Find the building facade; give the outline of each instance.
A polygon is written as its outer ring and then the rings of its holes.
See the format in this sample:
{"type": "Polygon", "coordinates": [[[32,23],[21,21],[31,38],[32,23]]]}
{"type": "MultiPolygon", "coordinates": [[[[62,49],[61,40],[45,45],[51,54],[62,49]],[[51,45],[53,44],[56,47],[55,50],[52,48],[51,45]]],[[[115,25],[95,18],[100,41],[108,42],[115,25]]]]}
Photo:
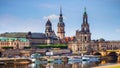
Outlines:
{"type": "Polygon", "coordinates": [[[83,22],[81,26],[81,30],[77,30],[76,32],[76,36],[75,36],[74,40],[68,42],[68,48],[72,50],[74,52],[79,52],[83,51],[90,52],[96,51],[109,50],[115,50],[120,49],[120,41],[106,41],[103,39],[95,40],[91,40],[91,34],[89,25],[88,20],[87,12],[86,11],[86,7],[83,14],[83,22]]]}
{"type": "Polygon", "coordinates": [[[29,39],[31,46],[45,45],[54,44],[60,43],[59,42],[59,40],[55,33],[52,29],[52,24],[48,18],[48,22],[47,20],[45,27],[47,27],[45,29],[45,33],[34,33],[28,32],[28,36],[27,34],[26,38],[29,39]]]}
{"type": "Polygon", "coordinates": [[[50,20],[48,19],[47,23],[46,21],[45,29],[45,33],[34,33],[28,32],[27,36],[25,37],[28,39],[29,39],[31,45],[34,46],[46,44],[47,45],[54,44],[63,43],[63,39],[65,38],[65,25],[63,21],[62,13],[62,9],[60,7],[60,12],[59,21],[57,27],[58,27],[57,36],[55,33],[53,29],[52,28],[52,24],[50,20]]]}
{"type": "Polygon", "coordinates": [[[10,38],[0,37],[0,49],[2,49],[6,47],[10,47],[14,49],[24,49],[24,47],[29,47],[29,40],[25,38],[10,38]]]}
{"type": "Polygon", "coordinates": [[[59,21],[57,26],[58,28],[57,35],[59,38],[60,39],[64,39],[65,37],[65,25],[63,21],[62,10],[60,7],[60,12],[59,21]]]}

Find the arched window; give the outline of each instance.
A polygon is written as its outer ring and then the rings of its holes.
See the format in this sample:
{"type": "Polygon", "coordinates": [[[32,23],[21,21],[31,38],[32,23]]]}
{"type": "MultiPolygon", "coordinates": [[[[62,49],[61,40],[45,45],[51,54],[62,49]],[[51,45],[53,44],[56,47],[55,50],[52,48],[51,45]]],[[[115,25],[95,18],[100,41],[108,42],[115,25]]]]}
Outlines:
{"type": "Polygon", "coordinates": [[[85,42],[86,40],[86,35],[84,38],[85,42]]]}

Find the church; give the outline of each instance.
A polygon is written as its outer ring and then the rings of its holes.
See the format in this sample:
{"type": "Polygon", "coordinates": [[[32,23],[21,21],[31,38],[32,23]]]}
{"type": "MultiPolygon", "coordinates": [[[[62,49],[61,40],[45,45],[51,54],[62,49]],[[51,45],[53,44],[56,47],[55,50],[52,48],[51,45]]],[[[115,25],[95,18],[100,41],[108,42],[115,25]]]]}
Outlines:
{"type": "Polygon", "coordinates": [[[52,24],[50,20],[48,19],[45,26],[45,33],[36,33],[28,32],[28,34],[26,36],[27,40],[28,38],[30,42],[30,45],[34,46],[39,45],[48,45],[52,44],[65,43],[64,41],[65,35],[65,25],[63,21],[62,8],[60,8],[59,22],[58,23],[57,27],[58,31],[57,32],[57,36],[55,33],[53,29],[52,28],[52,24]]]}
{"type": "Polygon", "coordinates": [[[69,41],[68,44],[68,48],[72,50],[73,52],[77,52],[86,51],[88,53],[95,51],[99,51],[110,50],[119,50],[120,48],[120,41],[107,41],[103,39],[95,40],[91,40],[91,37],[90,26],[88,22],[88,16],[86,11],[86,7],[84,10],[83,17],[83,23],[81,25],[81,30],[76,30],[76,37],[75,35],[74,40],[69,41]]]}
{"type": "Polygon", "coordinates": [[[83,23],[81,24],[81,28],[80,30],[76,30],[76,35],[73,37],[65,37],[65,23],[63,21],[62,9],[60,7],[59,23],[58,21],[57,28],[57,34],[55,34],[54,30],[52,28],[52,24],[50,20],[48,19],[45,26],[45,33],[36,33],[28,32],[28,34],[26,36],[27,40],[28,38],[30,42],[30,45],[34,46],[39,45],[43,45],[58,44],[66,44],[68,45],[68,49],[70,49],[74,52],[86,51],[87,52],[97,51],[100,50],[98,51],[107,50],[115,50],[120,49],[120,41],[107,41],[103,39],[93,40],[91,40],[91,35],[92,33],[90,31],[90,26],[88,20],[88,15],[85,7],[85,10],[84,8],[83,19],[83,23]]]}

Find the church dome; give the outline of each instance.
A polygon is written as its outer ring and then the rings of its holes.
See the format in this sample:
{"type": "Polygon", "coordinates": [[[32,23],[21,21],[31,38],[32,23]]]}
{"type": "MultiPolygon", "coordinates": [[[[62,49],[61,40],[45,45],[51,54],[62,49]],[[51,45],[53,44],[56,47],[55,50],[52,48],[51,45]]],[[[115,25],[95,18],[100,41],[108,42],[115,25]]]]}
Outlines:
{"type": "Polygon", "coordinates": [[[47,20],[46,26],[52,26],[52,25],[49,19],[48,18],[48,22],[47,20]]]}

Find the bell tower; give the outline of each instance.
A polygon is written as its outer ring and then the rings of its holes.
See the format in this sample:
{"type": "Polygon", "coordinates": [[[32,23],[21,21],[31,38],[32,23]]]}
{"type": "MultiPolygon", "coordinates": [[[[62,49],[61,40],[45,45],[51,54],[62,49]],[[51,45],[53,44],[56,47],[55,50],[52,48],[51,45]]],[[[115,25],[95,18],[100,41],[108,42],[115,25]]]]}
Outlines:
{"type": "Polygon", "coordinates": [[[81,26],[81,31],[83,32],[90,33],[89,27],[87,14],[86,9],[87,8],[84,8],[83,21],[82,25],[81,26]]]}
{"type": "Polygon", "coordinates": [[[63,21],[62,10],[61,6],[60,8],[60,12],[59,21],[57,27],[58,27],[57,36],[61,39],[63,39],[65,36],[65,25],[63,21]]]}
{"type": "Polygon", "coordinates": [[[84,8],[83,19],[83,23],[81,25],[81,30],[79,31],[78,29],[76,32],[76,36],[78,48],[78,50],[86,51],[89,52],[90,50],[90,49],[91,35],[89,27],[88,18],[86,10],[86,8],[84,8]]]}

